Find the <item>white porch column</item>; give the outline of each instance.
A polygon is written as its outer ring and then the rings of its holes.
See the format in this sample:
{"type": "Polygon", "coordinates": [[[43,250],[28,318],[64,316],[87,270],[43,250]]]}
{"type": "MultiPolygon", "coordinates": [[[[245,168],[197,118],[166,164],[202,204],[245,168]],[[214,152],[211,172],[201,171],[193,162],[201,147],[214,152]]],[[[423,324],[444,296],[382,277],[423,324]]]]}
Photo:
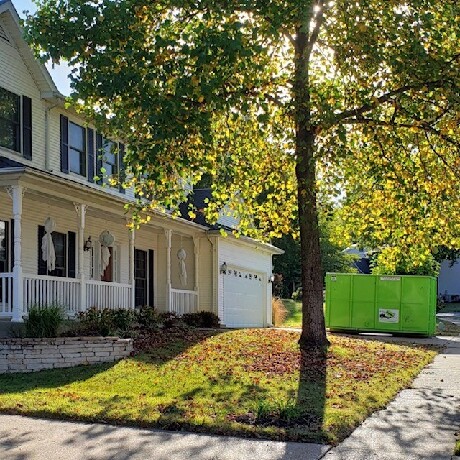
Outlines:
{"type": "Polygon", "coordinates": [[[200,241],[198,237],[193,237],[194,249],[194,290],[197,294],[196,299],[196,304],[195,308],[197,312],[200,304],[199,301],[199,287],[198,289],[199,283],[199,245],[200,241]]]}
{"type": "Polygon", "coordinates": [[[165,230],[165,234],[167,247],[166,258],[166,273],[167,277],[166,284],[166,301],[167,311],[171,311],[171,257],[172,235],[172,230],[165,230]]]}
{"type": "Polygon", "coordinates": [[[13,278],[13,302],[12,321],[19,322],[23,322],[23,280],[22,257],[22,218],[23,198],[24,188],[20,185],[14,185],[6,189],[13,202],[14,234],[14,255],[13,278]]]}
{"type": "Polygon", "coordinates": [[[88,207],[86,204],[78,203],[73,203],[78,217],[78,255],[77,259],[78,263],[78,272],[77,276],[80,281],[80,300],[79,311],[86,311],[87,307],[86,290],[86,283],[84,269],[84,242],[85,220],[87,208],[88,207]]]}
{"type": "Polygon", "coordinates": [[[135,308],[135,250],[135,228],[130,229],[129,240],[129,279],[131,286],[131,308],[135,308]]]}

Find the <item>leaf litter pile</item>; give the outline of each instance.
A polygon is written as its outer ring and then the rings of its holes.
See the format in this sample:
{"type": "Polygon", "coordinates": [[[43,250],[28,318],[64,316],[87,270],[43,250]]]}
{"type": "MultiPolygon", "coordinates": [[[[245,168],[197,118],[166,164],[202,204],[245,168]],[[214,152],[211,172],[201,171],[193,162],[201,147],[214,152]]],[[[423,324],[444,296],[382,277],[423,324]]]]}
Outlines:
{"type": "Polygon", "coordinates": [[[172,330],[158,332],[138,338],[135,343],[136,355],[114,365],[88,366],[71,369],[45,371],[35,374],[0,376],[0,411],[124,424],[258,437],[272,439],[336,443],[345,437],[372,412],[384,406],[402,389],[408,386],[420,370],[434,358],[435,351],[419,347],[393,344],[340,336],[329,336],[331,344],[326,352],[307,352],[301,356],[297,343],[299,336],[298,332],[270,329],[260,329],[229,331],[172,330]]]}

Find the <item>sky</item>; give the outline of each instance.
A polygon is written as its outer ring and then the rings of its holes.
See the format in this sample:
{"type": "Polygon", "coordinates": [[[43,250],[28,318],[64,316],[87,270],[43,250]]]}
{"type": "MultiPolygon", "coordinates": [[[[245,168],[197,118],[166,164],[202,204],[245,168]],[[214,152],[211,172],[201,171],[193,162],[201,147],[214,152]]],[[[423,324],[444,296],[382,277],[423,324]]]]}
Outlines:
{"type": "MultiPolygon", "coordinates": [[[[52,66],[51,63],[47,63],[47,67],[59,91],[66,96],[70,94],[70,84],[69,80],[66,76],[71,72],[66,64],[62,64],[58,66],[52,66]]],[[[36,7],[31,0],[11,0],[21,18],[25,17],[24,11],[26,10],[31,13],[36,11],[36,7]]]]}

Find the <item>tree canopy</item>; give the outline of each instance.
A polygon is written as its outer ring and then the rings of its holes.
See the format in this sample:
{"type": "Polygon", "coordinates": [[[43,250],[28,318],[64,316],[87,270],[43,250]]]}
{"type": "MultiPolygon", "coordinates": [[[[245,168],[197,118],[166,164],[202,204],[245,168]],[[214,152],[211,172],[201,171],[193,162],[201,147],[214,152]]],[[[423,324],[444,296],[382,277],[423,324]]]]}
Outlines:
{"type": "Polygon", "coordinates": [[[242,227],[247,234],[273,236],[290,231],[290,219],[296,212],[299,218],[303,296],[303,328],[301,347],[326,345],[324,321],[317,202],[317,193],[321,188],[336,194],[341,187],[346,193],[344,224],[357,238],[366,236],[378,243],[424,253],[429,239],[441,239],[446,246],[458,245],[458,225],[447,217],[458,195],[459,48],[460,6],[456,0],[290,0],[97,0],[38,0],[38,13],[27,21],[28,36],[45,58],[66,59],[74,66],[73,87],[85,111],[102,127],[130,144],[126,158],[134,184],[152,200],[152,206],[173,206],[183,199],[180,179],[198,181],[205,172],[212,176],[215,204],[210,207],[211,217],[220,205],[229,201],[242,218],[242,227]]]}

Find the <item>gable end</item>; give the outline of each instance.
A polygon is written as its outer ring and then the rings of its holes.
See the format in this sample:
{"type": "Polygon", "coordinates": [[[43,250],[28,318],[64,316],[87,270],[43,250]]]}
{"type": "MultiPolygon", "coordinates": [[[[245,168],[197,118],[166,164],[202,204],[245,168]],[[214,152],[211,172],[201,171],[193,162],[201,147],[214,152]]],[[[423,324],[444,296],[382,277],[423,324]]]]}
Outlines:
{"type": "Polygon", "coordinates": [[[8,35],[1,25],[0,26],[0,40],[2,40],[6,42],[7,43],[12,46],[12,43],[8,35]]]}

